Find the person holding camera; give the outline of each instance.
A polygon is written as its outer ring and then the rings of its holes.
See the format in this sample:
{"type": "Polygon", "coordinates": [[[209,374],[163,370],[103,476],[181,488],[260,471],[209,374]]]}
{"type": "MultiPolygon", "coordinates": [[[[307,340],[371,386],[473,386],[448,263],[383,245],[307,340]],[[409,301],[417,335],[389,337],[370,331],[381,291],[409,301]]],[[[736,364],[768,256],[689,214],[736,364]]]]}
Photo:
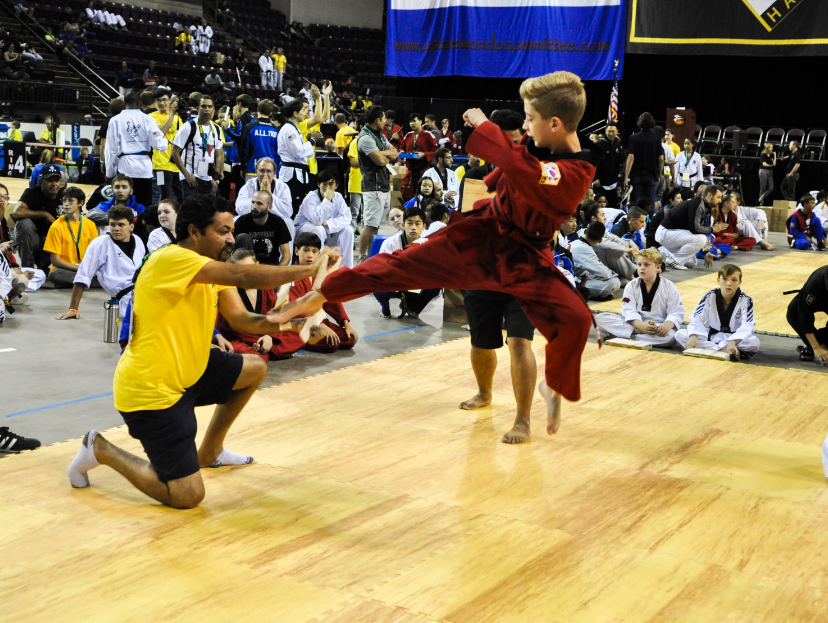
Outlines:
{"type": "Polygon", "coordinates": [[[190,120],[182,125],[174,139],[171,161],[178,167],[183,199],[197,195],[216,195],[219,181],[223,176],[224,157],[222,131],[220,127],[212,120],[215,108],[212,98],[208,96],[202,96],[199,101],[197,120],[190,120]]]}

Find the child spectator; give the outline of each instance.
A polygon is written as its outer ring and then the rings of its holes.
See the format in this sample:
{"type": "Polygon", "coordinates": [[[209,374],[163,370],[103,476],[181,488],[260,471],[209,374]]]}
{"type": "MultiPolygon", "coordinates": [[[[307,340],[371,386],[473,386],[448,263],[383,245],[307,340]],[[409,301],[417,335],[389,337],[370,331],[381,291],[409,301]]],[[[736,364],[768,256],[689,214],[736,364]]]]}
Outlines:
{"type": "Polygon", "coordinates": [[[787,219],[786,224],[788,233],[787,240],[791,248],[802,250],[817,249],[821,251],[825,249],[824,232],[821,221],[813,213],[816,201],[812,195],[805,195],[800,200],[801,206],[787,219]]]}
{"type": "MultiPolygon", "coordinates": [[[[828,226],[828,200],[828,190],[818,191],[816,195],[817,204],[813,212],[820,220],[823,230],[828,226]]],[[[14,141],[18,139],[10,139],[14,141]]]]}
{"type": "Polygon", "coordinates": [[[51,224],[44,245],[44,251],[50,253],[52,268],[47,278],[58,288],[72,288],[79,267],[89,245],[98,235],[97,228],[93,222],[81,215],[81,209],[85,201],[85,193],[79,187],[70,187],[65,190],[62,201],[64,214],[51,224]]]}
{"type": "Polygon", "coordinates": [[[636,255],[639,277],[629,282],[624,289],[622,304],[622,315],[607,313],[597,314],[595,318],[601,338],[617,337],[645,342],[658,347],[671,347],[675,342],[675,334],[683,322],[685,310],[678,290],[672,282],[660,277],[663,258],[659,251],[653,248],[640,250],[636,255]]]}
{"type": "MultiPolygon", "coordinates": [[[[108,213],[110,234],[98,237],[90,243],[74,278],[72,295],[68,311],[55,317],[59,320],[79,317],[79,304],[85,289],[91,287],[101,287],[113,298],[131,285],[136,271],[141,265],[146,252],[144,244],[137,236],[133,235],[134,219],[132,211],[124,206],[114,206],[108,213]]],[[[131,292],[124,294],[120,300],[120,315],[123,317],[131,296],[131,292]]]]}
{"type": "Polygon", "coordinates": [[[587,277],[586,283],[580,282],[588,288],[592,298],[601,300],[611,298],[615,290],[623,285],[626,285],[627,281],[622,284],[616,274],[599,261],[593,247],[601,242],[605,233],[605,225],[599,221],[594,221],[588,225],[582,236],[571,243],[569,250],[572,253],[576,277],[587,277]]]}
{"type": "Polygon", "coordinates": [[[718,271],[718,288],[711,290],[702,298],[694,312],[686,329],[678,330],[675,337],[684,349],[698,348],[707,350],[718,351],[727,350],[732,361],[749,358],[759,351],[760,342],[755,333],[754,309],[752,298],[741,291],[742,273],[738,266],[731,264],[724,264],[718,271]]]}
{"type": "Polygon", "coordinates": [[[444,204],[433,202],[426,211],[427,218],[429,223],[428,228],[423,232],[422,237],[425,238],[447,226],[451,213],[450,208],[444,204]]]}
{"type": "Polygon", "coordinates": [[[601,222],[605,226],[603,238],[593,249],[600,262],[624,279],[629,280],[635,276],[635,265],[632,258],[639,248],[632,240],[619,238],[613,234],[607,229],[605,213],[596,202],[590,201],[584,213],[587,225],[593,222],[601,222]]]}
{"type": "Polygon", "coordinates": [[[442,187],[439,182],[427,177],[423,177],[418,184],[416,195],[404,203],[404,208],[418,207],[422,209],[422,201],[426,198],[436,198],[439,202],[442,198],[442,187]]]}
{"type": "Polygon", "coordinates": [[[137,203],[133,194],[133,183],[131,178],[123,174],[116,174],[112,180],[111,188],[112,192],[112,198],[106,201],[102,201],[87,213],[87,217],[97,225],[102,226],[106,225],[108,221],[106,213],[111,207],[117,203],[123,203],[133,210],[136,217],[142,214],[145,210],[145,206],[137,203]]]}
{"type": "Polygon", "coordinates": [[[309,232],[316,234],[324,244],[341,248],[343,265],[353,269],[354,231],[351,210],[340,193],[336,192],[337,185],[334,172],[328,168],[317,174],[318,190],[308,194],[302,202],[295,220],[296,233],[309,232]]]}
{"type": "Polygon", "coordinates": [[[620,238],[630,240],[640,249],[644,249],[647,244],[642,234],[647,223],[647,212],[639,206],[635,205],[629,208],[626,218],[619,220],[613,228],[612,234],[620,238]]]}
{"type": "Polygon", "coordinates": [[[562,223],[559,233],[559,243],[563,248],[568,248],[570,243],[578,238],[577,229],[578,231],[578,224],[576,216],[572,215],[568,220],[562,223]]]}
{"type": "MultiPolygon", "coordinates": [[[[342,303],[328,303],[323,304],[323,310],[332,318],[333,322],[326,318],[318,326],[318,330],[322,337],[318,341],[314,338],[305,345],[305,350],[324,353],[332,353],[338,350],[348,350],[354,347],[358,339],[358,335],[351,325],[347,314],[342,303]]],[[[298,235],[295,245],[295,253],[298,265],[312,265],[317,259],[322,247],[319,237],[314,234],[306,232],[298,235]]],[[[291,286],[289,296],[290,300],[297,300],[312,290],[313,278],[308,278],[295,282],[291,286]]]]}
{"type": "Polygon", "coordinates": [[[775,250],[775,246],[768,242],[768,220],[766,212],[760,208],[743,206],[741,195],[736,192],[729,193],[736,201],[736,205],[733,209],[737,211],[737,215],[738,219],[737,224],[739,231],[743,236],[753,237],[757,240],[760,247],[765,250],[771,251],[775,250]]]}
{"type": "Polygon", "coordinates": [[[714,245],[728,245],[735,249],[739,249],[745,251],[749,251],[756,245],[759,233],[755,231],[748,222],[745,227],[754,235],[748,236],[743,235],[738,225],[738,216],[736,211],[738,208],[738,203],[734,195],[728,194],[721,202],[715,222],[727,224],[727,228],[721,231],[715,236],[713,241],[714,245]]]}
{"type": "MultiPolygon", "coordinates": [[[[436,289],[426,289],[419,292],[378,292],[373,294],[381,304],[380,318],[391,318],[390,307],[390,298],[401,298],[400,308],[401,312],[400,319],[407,314],[413,318],[418,318],[421,312],[432,299],[439,295],[440,289],[436,289]]],[[[414,207],[405,209],[403,217],[403,229],[396,234],[386,239],[381,246],[379,253],[392,253],[403,250],[420,239],[425,226],[425,213],[419,208],[414,207]]]]}

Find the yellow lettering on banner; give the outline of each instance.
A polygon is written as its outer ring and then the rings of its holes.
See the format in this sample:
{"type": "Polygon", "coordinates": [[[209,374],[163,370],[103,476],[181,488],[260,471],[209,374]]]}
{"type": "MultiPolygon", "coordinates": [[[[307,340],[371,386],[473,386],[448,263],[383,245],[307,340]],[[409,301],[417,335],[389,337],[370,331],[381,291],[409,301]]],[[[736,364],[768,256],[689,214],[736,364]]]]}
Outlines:
{"type": "Polygon", "coordinates": [[[796,1],[798,0],[785,0],[786,6],[786,8],[790,8],[791,5],[796,4],[796,1]]]}
{"type": "Polygon", "coordinates": [[[771,21],[776,22],[776,18],[781,18],[781,14],[779,13],[778,9],[774,8],[773,9],[767,12],[766,14],[769,19],[771,19],[771,21]]]}

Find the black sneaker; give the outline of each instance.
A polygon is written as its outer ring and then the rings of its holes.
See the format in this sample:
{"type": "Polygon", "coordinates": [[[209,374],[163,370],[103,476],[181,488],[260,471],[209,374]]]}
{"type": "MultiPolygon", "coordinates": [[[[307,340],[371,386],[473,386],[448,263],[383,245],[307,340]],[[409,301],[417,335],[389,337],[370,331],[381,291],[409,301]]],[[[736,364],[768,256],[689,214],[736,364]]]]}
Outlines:
{"type": "Polygon", "coordinates": [[[815,355],[812,348],[807,346],[800,345],[796,347],[799,354],[800,360],[805,361],[814,361],[815,355]]]}
{"type": "Polygon", "coordinates": [[[0,427],[0,454],[7,453],[18,453],[27,450],[33,450],[41,446],[40,441],[35,439],[27,438],[20,436],[9,431],[8,427],[0,427]]]}

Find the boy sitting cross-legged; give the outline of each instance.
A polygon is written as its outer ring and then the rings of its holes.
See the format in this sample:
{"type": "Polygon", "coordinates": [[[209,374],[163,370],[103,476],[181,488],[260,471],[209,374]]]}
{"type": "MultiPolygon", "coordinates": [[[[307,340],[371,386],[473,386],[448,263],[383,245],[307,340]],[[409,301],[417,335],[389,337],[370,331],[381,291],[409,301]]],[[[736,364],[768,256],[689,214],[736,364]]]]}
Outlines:
{"type": "Polygon", "coordinates": [[[639,277],[632,280],[625,286],[622,302],[622,315],[607,313],[597,314],[595,318],[601,338],[618,337],[651,343],[655,346],[668,348],[674,344],[676,332],[681,326],[685,312],[680,295],[675,285],[670,281],[660,277],[661,267],[664,258],[656,248],[641,249],[636,256],[639,277]]]}
{"type": "Polygon", "coordinates": [[[709,291],[700,301],[686,329],[678,330],[675,337],[684,349],[698,348],[717,351],[726,350],[733,361],[749,358],[759,351],[760,341],[755,335],[754,311],[752,298],[741,291],[742,273],[738,266],[731,264],[724,264],[718,272],[718,288],[709,291]]]}
{"type": "MultiPolygon", "coordinates": [[[[351,325],[343,304],[327,302],[323,306],[323,310],[332,318],[333,322],[326,318],[317,326],[321,339],[317,340],[313,328],[311,341],[305,345],[304,349],[312,352],[332,353],[338,350],[348,350],[354,347],[358,339],[358,335],[351,325]]],[[[309,232],[303,232],[297,236],[294,247],[298,265],[314,265],[322,248],[322,243],[318,236],[309,232]]],[[[297,300],[312,290],[313,278],[307,278],[293,283],[290,288],[289,300],[297,300]]]]}

